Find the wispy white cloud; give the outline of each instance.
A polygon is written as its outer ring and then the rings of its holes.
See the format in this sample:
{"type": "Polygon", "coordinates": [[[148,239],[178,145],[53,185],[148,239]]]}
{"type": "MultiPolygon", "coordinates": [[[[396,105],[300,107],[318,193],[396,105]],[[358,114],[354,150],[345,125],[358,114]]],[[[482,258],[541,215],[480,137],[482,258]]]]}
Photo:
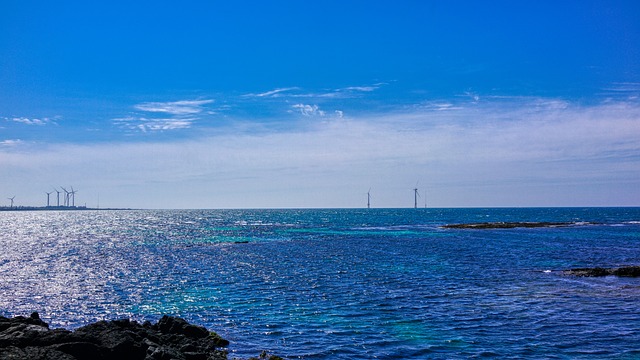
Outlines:
{"type": "Polygon", "coordinates": [[[340,90],[352,91],[367,92],[371,92],[376,90],[380,87],[378,86],[353,86],[351,87],[347,87],[340,90]]]}
{"type": "Polygon", "coordinates": [[[113,119],[113,122],[126,129],[144,132],[155,132],[186,129],[191,128],[194,122],[198,120],[204,115],[213,115],[217,112],[206,108],[206,105],[215,102],[211,99],[203,99],[201,100],[186,100],[167,102],[147,102],[138,104],[133,106],[135,110],[146,112],[145,116],[141,116],[137,114],[113,119]]]}
{"type": "Polygon", "coordinates": [[[318,99],[322,98],[326,99],[331,98],[352,98],[361,96],[364,93],[372,92],[378,89],[386,83],[377,83],[377,84],[366,86],[353,86],[331,89],[326,89],[319,91],[307,91],[300,87],[295,87],[279,88],[261,93],[252,93],[244,95],[245,97],[264,98],[318,98],[318,99]]]}
{"type": "Polygon", "coordinates": [[[602,88],[602,93],[599,95],[606,97],[610,101],[614,102],[622,100],[633,101],[638,101],[640,98],[640,83],[636,82],[615,82],[606,87],[602,88]]]}
{"type": "Polygon", "coordinates": [[[454,104],[453,102],[445,101],[428,101],[418,105],[417,108],[421,108],[426,110],[443,111],[461,110],[465,108],[459,104],[454,104]]]}
{"type": "Polygon", "coordinates": [[[14,117],[12,118],[5,118],[6,120],[23,124],[27,125],[31,125],[42,126],[51,123],[51,119],[44,117],[46,118],[36,118],[18,117],[14,117]]]}
{"type": "Polygon", "coordinates": [[[298,104],[296,104],[291,106],[292,108],[297,110],[301,114],[305,116],[325,116],[325,112],[318,107],[318,105],[298,104]]]}
{"type": "Polygon", "coordinates": [[[470,91],[466,91],[465,93],[464,91],[464,96],[468,97],[469,98],[475,103],[479,102],[480,100],[480,95],[474,92],[470,91]]]}
{"type": "Polygon", "coordinates": [[[308,97],[329,98],[337,98],[341,99],[356,98],[362,97],[364,93],[370,93],[378,90],[381,86],[386,84],[380,83],[375,85],[365,86],[351,86],[342,88],[338,88],[323,92],[312,94],[308,97]]]}
{"type": "Polygon", "coordinates": [[[183,117],[179,118],[156,118],[136,117],[130,116],[128,117],[114,119],[115,122],[128,129],[132,130],[136,130],[144,132],[169,131],[170,130],[187,129],[191,127],[193,123],[196,119],[183,117]]]}
{"type": "Polygon", "coordinates": [[[203,106],[214,102],[214,100],[208,99],[204,100],[186,100],[170,102],[146,102],[134,106],[134,108],[141,111],[157,113],[164,113],[177,116],[191,115],[201,113],[203,110],[203,106]]]}
{"type": "Polygon", "coordinates": [[[306,117],[310,117],[337,118],[339,119],[344,117],[344,111],[340,110],[333,110],[331,113],[321,109],[318,105],[303,104],[299,103],[291,106],[290,113],[298,113],[306,117]]]}
{"type": "Polygon", "coordinates": [[[603,90],[609,91],[622,92],[640,92],[640,83],[634,82],[615,82],[617,83],[612,83],[611,86],[604,88],[603,90]]]}
{"type": "Polygon", "coordinates": [[[286,88],[280,88],[269,91],[267,91],[262,93],[252,94],[246,94],[245,97],[279,97],[286,94],[283,94],[289,92],[296,90],[300,90],[300,88],[296,87],[288,87],[286,88]]]}
{"type": "Polygon", "coordinates": [[[23,143],[23,141],[19,139],[8,139],[6,140],[0,141],[0,146],[7,147],[12,147],[17,146],[23,143]]]}

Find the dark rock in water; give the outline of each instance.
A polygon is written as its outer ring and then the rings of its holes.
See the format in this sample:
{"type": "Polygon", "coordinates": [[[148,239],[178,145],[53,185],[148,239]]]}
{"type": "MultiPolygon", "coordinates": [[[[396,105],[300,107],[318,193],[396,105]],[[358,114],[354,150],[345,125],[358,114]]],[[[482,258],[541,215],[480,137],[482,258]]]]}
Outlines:
{"type": "MultiPolygon", "coordinates": [[[[190,324],[185,320],[180,318],[172,317],[165,315],[160,319],[156,325],[151,327],[159,330],[164,334],[176,334],[199,339],[207,337],[210,333],[206,328],[190,324]]],[[[228,341],[227,343],[222,346],[228,346],[228,341]]]]}
{"type": "Polygon", "coordinates": [[[574,223],[562,222],[486,222],[484,223],[451,224],[441,226],[442,228],[457,229],[499,229],[522,228],[530,228],[553,227],[564,227],[574,225],[574,223]]]}
{"type": "Polygon", "coordinates": [[[579,276],[592,277],[596,277],[607,276],[612,275],[611,270],[599,267],[594,268],[581,268],[571,269],[564,272],[565,274],[579,276]]]}
{"type": "Polygon", "coordinates": [[[284,360],[284,359],[278,356],[272,355],[271,356],[266,353],[266,351],[263,351],[258,358],[254,357],[249,358],[248,360],[284,360]]]}
{"type": "Polygon", "coordinates": [[[49,329],[48,325],[39,318],[38,314],[34,313],[28,318],[20,316],[11,319],[0,316],[0,359],[27,360],[126,360],[130,359],[151,360],[173,359],[178,360],[218,360],[227,359],[226,351],[219,348],[228,346],[229,342],[199,326],[193,325],[180,318],[164,316],[155,326],[147,322],[141,325],[128,319],[111,321],[100,321],[80,328],[73,332],[62,329],[49,329]]]}
{"type": "Polygon", "coordinates": [[[640,266],[627,266],[629,267],[624,267],[618,268],[614,270],[614,275],[624,277],[640,277],[640,266]]]}
{"type": "Polygon", "coordinates": [[[564,274],[576,276],[589,277],[615,276],[626,277],[640,277],[640,266],[624,266],[626,267],[612,268],[604,268],[600,267],[588,268],[580,268],[572,269],[564,271],[564,274]]]}

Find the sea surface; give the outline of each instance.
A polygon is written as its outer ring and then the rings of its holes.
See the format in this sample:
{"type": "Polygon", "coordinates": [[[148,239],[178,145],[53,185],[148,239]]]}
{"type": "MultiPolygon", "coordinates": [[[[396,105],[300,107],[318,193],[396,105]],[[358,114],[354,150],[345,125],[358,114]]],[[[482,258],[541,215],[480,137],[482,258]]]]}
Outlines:
{"type": "Polygon", "coordinates": [[[65,211],[0,212],[0,316],[28,315],[35,310],[53,327],[76,328],[97,320],[124,318],[155,321],[164,314],[176,315],[215,331],[230,341],[230,358],[256,356],[263,350],[291,359],[451,359],[472,357],[590,359],[640,359],[640,278],[584,278],[565,275],[560,270],[579,267],[640,265],[640,208],[476,208],[466,209],[213,210],[65,211]],[[568,227],[479,230],[440,228],[445,224],[499,221],[570,222],[568,227]]]}

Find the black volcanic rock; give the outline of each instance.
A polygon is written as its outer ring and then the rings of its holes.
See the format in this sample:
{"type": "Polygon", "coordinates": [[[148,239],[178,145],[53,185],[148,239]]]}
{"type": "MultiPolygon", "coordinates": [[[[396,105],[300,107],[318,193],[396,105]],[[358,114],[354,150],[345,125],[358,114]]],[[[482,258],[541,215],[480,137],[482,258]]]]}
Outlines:
{"type": "Polygon", "coordinates": [[[608,276],[631,277],[640,277],[640,266],[624,266],[626,267],[612,268],[604,268],[600,267],[586,268],[580,268],[572,269],[564,271],[564,274],[569,275],[585,277],[597,277],[608,276]]]}
{"type": "Polygon", "coordinates": [[[204,328],[191,324],[184,320],[176,317],[165,316],[156,324],[147,323],[141,324],[131,320],[100,321],[80,328],[73,332],[62,329],[49,329],[48,324],[39,319],[38,313],[34,313],[29,318],[20,316],[11,319],[0,316],[0,360],[133,360],[220,360],[227,359],[227,352],[219,348],[228,346],[229,342],[204,328]]]}
{"type": "Polygon", "coordinates": [[[476,223],[454,224],[449,224],[441,226],[442,228],[457,229],[500,229],[523,228],[531,228],[554,227],[564,227],[574,225],[574,223],[564,222],[486,222],[484,223],[476,223]]]}

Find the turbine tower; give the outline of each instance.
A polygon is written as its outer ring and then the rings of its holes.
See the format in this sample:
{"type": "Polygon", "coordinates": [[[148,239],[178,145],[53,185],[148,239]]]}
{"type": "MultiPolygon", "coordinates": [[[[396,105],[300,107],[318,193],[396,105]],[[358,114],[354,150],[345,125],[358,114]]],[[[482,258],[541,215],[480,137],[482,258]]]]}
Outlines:
{"type": "Polygon", "coordinates": [[[46,192],[47,198],[47,207],[50,207],[50,194],[54,193],[52,192],[46,192]]]}
{"type": "Polygon", "coordinates": [[[417,209],[418,199],[418,197],[420,197],[418,190],[417,184],[418,186],[419,181],[417,181],[415,186],[413,190],[414,192],[414,208],[417,209]]]}
{"type": "Polygon", "coordinates": [[[60,194],[61,192],[54,188],[54,190],[57,194],[57,207],[60,207],[60,194]]]}
{"type": "Polygon", "coordinates": [[[418,187],[417,186],[419,182],[419,180],[418,180],[413,190],[414,192],[414,208],[418,209],[417,208],[417,206],[418,202],[417,201],[420,196],[418,191],[418,187]]]}
{"type": "Polygon", "coordinates": [[[10,208],[12,209],[14,204],[14,200],[16,196],[15,195],[12,197],[7,198],[11,201],[10,205],[11,203],[10,208]]]}
{"type": "Polygon", "coordinates": [[[370,206],[370,192],[371,188],[370,187],[367,193],[367,207],[369,210],[370,206]]]}
{"type": "Polygon", "coordinates": [[[69,196],[70,192],[68,191],[63,187],[60,188],[65,192],[64,202],[64,206],[67,207],[69,203],[69,196]]]}
{"type": "Polygon", "coordinates": [[[70,191],[72,202],[72,206],[75,207],[75,195],[77,191],[76,189],[75,191],[71,185],[71,193],[70,191]]]}

